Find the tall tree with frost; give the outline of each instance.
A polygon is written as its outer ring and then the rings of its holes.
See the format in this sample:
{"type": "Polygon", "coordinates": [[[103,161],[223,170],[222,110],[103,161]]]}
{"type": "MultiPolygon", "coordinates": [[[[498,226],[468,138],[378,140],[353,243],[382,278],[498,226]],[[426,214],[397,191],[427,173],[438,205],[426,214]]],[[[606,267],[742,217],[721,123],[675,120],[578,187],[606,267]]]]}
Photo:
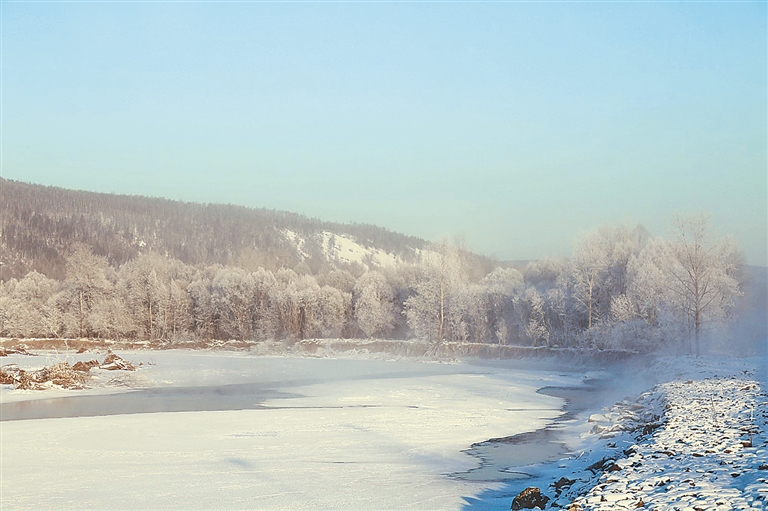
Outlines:
{"type": "Polygon", "coordinates": [[[322,287],[327,285],[340,291],[344,301],[344,327],[343,336],[352,336],[352,332],[350,331],[356,322],[354,316],[354,311],[353,296],[356,283],[356,279],[349,271],[341,269],[334,269],[325,274],[318,276],[317,279],[318,284],[322,287]]]}
{"type": "Polygon", "coordinates": [[[528,320],[525,326],[525,331],[526,335],[532,344],[536,346],[543,345],[549,346],[550,342],[550,333],[546,321],[544,300],[535,287],[529,287],[523,295],[523,299],[526,305],[528,320]]]}
{"type": "Polygon", "coordinates": [[[727,316],[736,296],[740,294],[739,283],[736,276],[740,262],[740,255],[730,239],[712,240],[709,230],[708,219],[704,214],[677,218],[674,220],[675,240],[667,245],[668,262],[661,267],[666,275],[666,285],[677,308],[683,312],[688,319],[695,343],[695,355],[700,355],[700,339],[703,326],[706,322],[719,320],[727,316]]]}
{"type": "Polygon", "coordinates": [[[96,306],[97,302],[107,296],[112,287],[106,276],[108,265],[107,258],[95,255],[89,246],[81,244],[75,244],[66,259],[65,303],[64,307],[68,312],[70,316],[75,318],[75,322],[78,337],[85,337],[91,333],[91,327],[89,319],[91,312],[96,306]]]}
{"type": "Polygon", "coordinates": [[[102,300],[98,301],[93,308],[90,317],[91,327],[93,331],[98,337],[117,340],[123,337],[136,337],[139,327],[123,295],[118,292],[112,292],[102,300]]]}
{"type": "Polygon", "coordinates": [[[482,279],[480,284],[486,292],[489,323],[488,327],[496,337],[497,341],[501,344],[507,344],[510,333],[510,327],[507,321],[512,321],[514,304],[521,295],[525,287],[524,277],[518,270],[511,268],[505,269],[498,267],[482,279]]]}
{"type": "Polygon", "coordinates": [[[626,295],[616,297],[616,303],[611,304],[612,316],[618,321],[626,321],[638,318],[644,320],[648,325],[657,326],[657,321],[664,308],[669,305],[666,295],[668,294],[668,277],[665,271],[666,261],[668,257],[668,242],[662,238],[656,238],[649,241],[637,257],[632,258],[628,266],[628,283],[626,295]]]}
{"type": "Polygon", "coordinates": [[[274,296],[278,285],[277,280],[272,272],[259,267],[253,274],[254,282],[254,333],[257,338],[266,339],[271,339],[275,338],[279,329],[277,313],[274,296]]]}
{"type": "Polygon", "coordinates": [[[580,237],[577,241],[571,263],[571,280],[574,297],[587,314],[587,329],[592,328],[598,319],[609,317],[611,302],[616,297],[627,293],[628,281],[628,269],[631,259],[637,256],[647,242],[648,232],[640,225],[634,228],[623,225],[616,226],[604,225],[580,237]]]}
{"type": "Polygon", "coordinates": [[[302,321],[302,311],[300,293],[303,288],[314,283],[314,278],[308,279],[302,279],[294,270],[282,268],[276,274],[276,284],[271,294],[275,308],[278,328],[277,336],[287,339],[296,340],[301,339],[302,321]]]}
{"type": "Polygon", "coordinates": [[[391,286],[387,281],[384,275],[372,269],[360,277],[354,287],[354,314],[358,325],[365,335],[370,338],[377,334],[385,334],[393,328],[395,323],[394,294],[391,286]]]}
{"type": "Polygon", "coordinates": [[[213,296],[221,315],[221,327],[230,337],[239,340],[252,339],[254,311],[255,279],[251,273],[241,268],[222,267],[214,278],[212,284],[213,296]]]}
{"type": "Polygon", "coordinates": [[[428,252],[422,255],[422,261],[421,276],[414,287],[414,295],[408,298],[404,304],[407,320],[417,337],[423,338],[438,344],[445,340],[446,320],[453,296],[465,284],[466,274],[462,267],[463,260],[461,252],[443,241],[438,248],[439,252],[428,252]]]}
{"type": "Polygon", "coordinates": [[[207,340],[218,338],[220,321],[220,312],[218,309],[218,302],[214,297],[213,285],[212,282],[217,272],[222,268],[219,264],[200,272],[192,281],[186,289],[190,299],[190,311],[194,325],[194,329],[198,335],[207,340]]]}
{"type": "Polygon", "coordinates": [[[15,285],[11,298],[6,304],[8,308],[6,312],[7,318],[4,329],[9,336],[28,337],[48,337],[57,333],[56,317],[56,308],[51,299],[59,286],[58,282],[35,271],[30,272],[15,285]]]}
{"type": "Polygon", "coordinates": [[[577,241],[571,263],[571,277],[573,281],[574,296],[587,314],[587,328],[591,329],[598,316],[597,301],[600,284],[605,272],[609,267],[608,248],[605,238],[596,231],[582,236],[577,241]]]}
{"type": "Polygon", "coordinates": [[[163,320],[167,338],[175,338],[180,335],[187,333],[192,323],[191,310],[191,301],[188,289],[189,284],[194,274],[194,269],[175,259],[170,259],[166,274],[167,281],[166,290],[167,294],[163,301],[163,320]]]}
{"type": "Polygon", "coordinates": [[[315,285],[304,289],[302,295],[302,302],[304,314],[304,322],[302,329],[304,337],[312,337],[335,338],[339,337],[344,329],[345,323],[345,312],[347,303],[351,301],[351,294],[343,292],[336,288],[329,286],[322,287],[315,285]]]}
{"type": "Polygon", "coordinates": [[[8,335],[7,329],[8,321],[13,319],[15,314],[15,308],[16,304],[14,298],[12,297],[12,293],[17,283],[16,279],[10,279],[9,281],[5,282],[0,281],[0,335],[4,336],[8,335]]]}
{"type": "Polygon", "coordinates": [[[126,263],[120,270],[120,279],[126,301],[136,317],[138,322],[143,328],[144,339],[150,340],[161,338],[165,333],[162,313],[162,304],[168,293],[165,283],[168,263],[166,259],[154,253],[140,255],[135,259],[126,263]]]}
{"type": "Polygon", "coordinates": [[[605,295],[603,300],[606,307],[610,306],[611,299],[616,296],[626,294],[628,283],[628,270],[630,261],[639,254],[647,243],[649,238],[649,232],[641,225],[631,228],[626,225],[604,225],[595,232],[604,240],[601,244],[607,252],[607,266],[603,289],[605,295]]]}

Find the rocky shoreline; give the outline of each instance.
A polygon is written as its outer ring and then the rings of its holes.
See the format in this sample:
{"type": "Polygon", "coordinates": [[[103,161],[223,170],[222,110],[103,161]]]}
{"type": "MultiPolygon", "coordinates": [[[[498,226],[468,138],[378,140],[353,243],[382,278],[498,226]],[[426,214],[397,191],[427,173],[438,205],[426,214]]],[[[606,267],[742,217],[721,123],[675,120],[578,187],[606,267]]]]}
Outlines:
{"type": "Polygon", "coordinates": [[[512,509],[540,508],[553,509],[562,508],[572,511],[595,511],[643,509],[692,511],[715,510],[768,510],[768,394],[753,370],[726,370],[698,361],[699,367],[686,372],[688,376],[659,384],[633,402],[625,400],[589,417],[589,431],[585,436],[592,447],[557,467],[560,478],[540,490],[540,496],[528,491],[535,499],[517,499],[512,509]]]}
{"type": "Polygon", "coordinates": [[[740,377],[734,376],[670,382],[659,385],[646,400],[652,410],[664,406],[661,424],[648,423],[652,430],[645,440],[631,446],[623,452],[624,456],[613,461],[607,461],[600,467],[602,472],[596,485],[585,494],[578,496],[568,508],[572,510],[659,509],[674,509],[698,511],[719,509],[728,510],[766,509],[768,505],[768,437],[765,432],[768,421],[768,395],[758,382],[746,373],[740,377]]]}

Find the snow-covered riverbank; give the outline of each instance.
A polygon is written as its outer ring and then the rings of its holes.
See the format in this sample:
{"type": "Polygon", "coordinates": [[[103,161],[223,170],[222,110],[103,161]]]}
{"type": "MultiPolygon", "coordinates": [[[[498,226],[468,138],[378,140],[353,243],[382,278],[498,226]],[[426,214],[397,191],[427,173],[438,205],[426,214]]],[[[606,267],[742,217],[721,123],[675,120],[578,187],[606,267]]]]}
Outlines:
{"type": "Polygon", "coordinates": [[[659,387],[666,401],[665,422],[648,441],[631,447],[625,452],[629,457],[617,460],[615,472],[609,467],[609,472],[587,496],[576,501],[584,508],[601,509],[636,508],[642,503],[649,506],[676,506],[709,509],[721,508],[726,509],[765,509],[768,492],[768,453],[765,439],[766,395],[754,380],[746,379],[728,379],[719,378],[695,382],[670,382],[659,387]]]}
{"type": "Polygon", "coordinates": [[[566,508],[573,511],[634,509],[681,510],[711,510],[768,509],[768,396],[765,385],[764,360],[685,358],[659,359],[644,372],[645,376],[661,382],[635,399],[623,400],[596,413],[562,422],[561,435],[572,453],[555,462],[521,467],[509,467],[509,471],[524,471],[533,477],[520,481],[510,481],[500,490],[490,491],[471,503],[467,509],[506,510],[514,497],[526,487],[536,486],[547,499],[547,509],[566,508]]]}
{"type": "MultiPolygon", "coordinates": [[[[596,510],[636,509],[727,510],[768,509],[768,394],[753,369],[713,371],[703,365],[705,371],[697,375],[693,370],[690,378],[663,383],[641,398],[644,411],[660,418],[658,425],[651,423],[640,440],[627,448],[612,462],[604,462],[598,484],[584,495],[577,497],[570,509],[596,510]]],[[[625,443],[633,434],[623,434],[616,439],[625,443]]]]}

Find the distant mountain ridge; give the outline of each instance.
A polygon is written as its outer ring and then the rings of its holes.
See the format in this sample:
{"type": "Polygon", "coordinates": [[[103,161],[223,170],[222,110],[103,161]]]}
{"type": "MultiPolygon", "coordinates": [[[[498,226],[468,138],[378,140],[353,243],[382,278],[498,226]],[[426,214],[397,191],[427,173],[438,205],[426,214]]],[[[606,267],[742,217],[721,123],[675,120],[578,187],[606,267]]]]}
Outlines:
{"type": "Polygon", "coordinates": [[[426,240],[397,233],[373,225],[326,222],[294,213],[232,205],[191,203],[158,198],[100,193],[33,184],[0,178],[0,280],[20,278],[33,269],[56,279],[64,278],[64,256],[74,243],[82,243],[92,247],[95,253],[107,257],[111,266],[116,267],[144,252],[153,252],[180,260],[187,264],[221,264],[254,269],[261,266],[268,269],[289,268],[306,265],[306,270],[317,273],[330,267],[381,266],[416,260],[420,251],[430,245],[426,240]]]}

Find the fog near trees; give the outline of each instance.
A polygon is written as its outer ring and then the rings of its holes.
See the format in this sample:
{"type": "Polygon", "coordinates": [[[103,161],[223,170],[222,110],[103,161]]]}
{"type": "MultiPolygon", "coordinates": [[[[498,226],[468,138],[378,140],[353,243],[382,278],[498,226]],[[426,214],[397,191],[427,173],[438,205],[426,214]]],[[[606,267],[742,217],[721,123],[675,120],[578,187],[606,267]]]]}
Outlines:
{"type": "Polygon", "coordinates": [[[276,268],[215,264],[190,264],[149,250],[115,266],[85,243],[74,243],[65,254],[65,276],[57,279],[32,270],[19,279],[11,278],[0,283],[0,335],[10,337],[94,338],[163,341],[196,339],[281,340],[292,342],[309,338],[414,338],[439,346],[443,342],[504,344],[555,348],[570,347],[701,353],[706,339],[728,339],[728,325],[735,317],[744,278],[739,252],[728,238],[714,238],[704,215],[674,218],[671,236],[654,238],[642,227],[602,226],[578,237],[570,258],[546,258],[523,265],[489,267],[487,261],[473,256],[458,243],[444,242],[422,251],[419,259],[392,267],[325,268],[314,272],[305,264],[276,268]]]}

